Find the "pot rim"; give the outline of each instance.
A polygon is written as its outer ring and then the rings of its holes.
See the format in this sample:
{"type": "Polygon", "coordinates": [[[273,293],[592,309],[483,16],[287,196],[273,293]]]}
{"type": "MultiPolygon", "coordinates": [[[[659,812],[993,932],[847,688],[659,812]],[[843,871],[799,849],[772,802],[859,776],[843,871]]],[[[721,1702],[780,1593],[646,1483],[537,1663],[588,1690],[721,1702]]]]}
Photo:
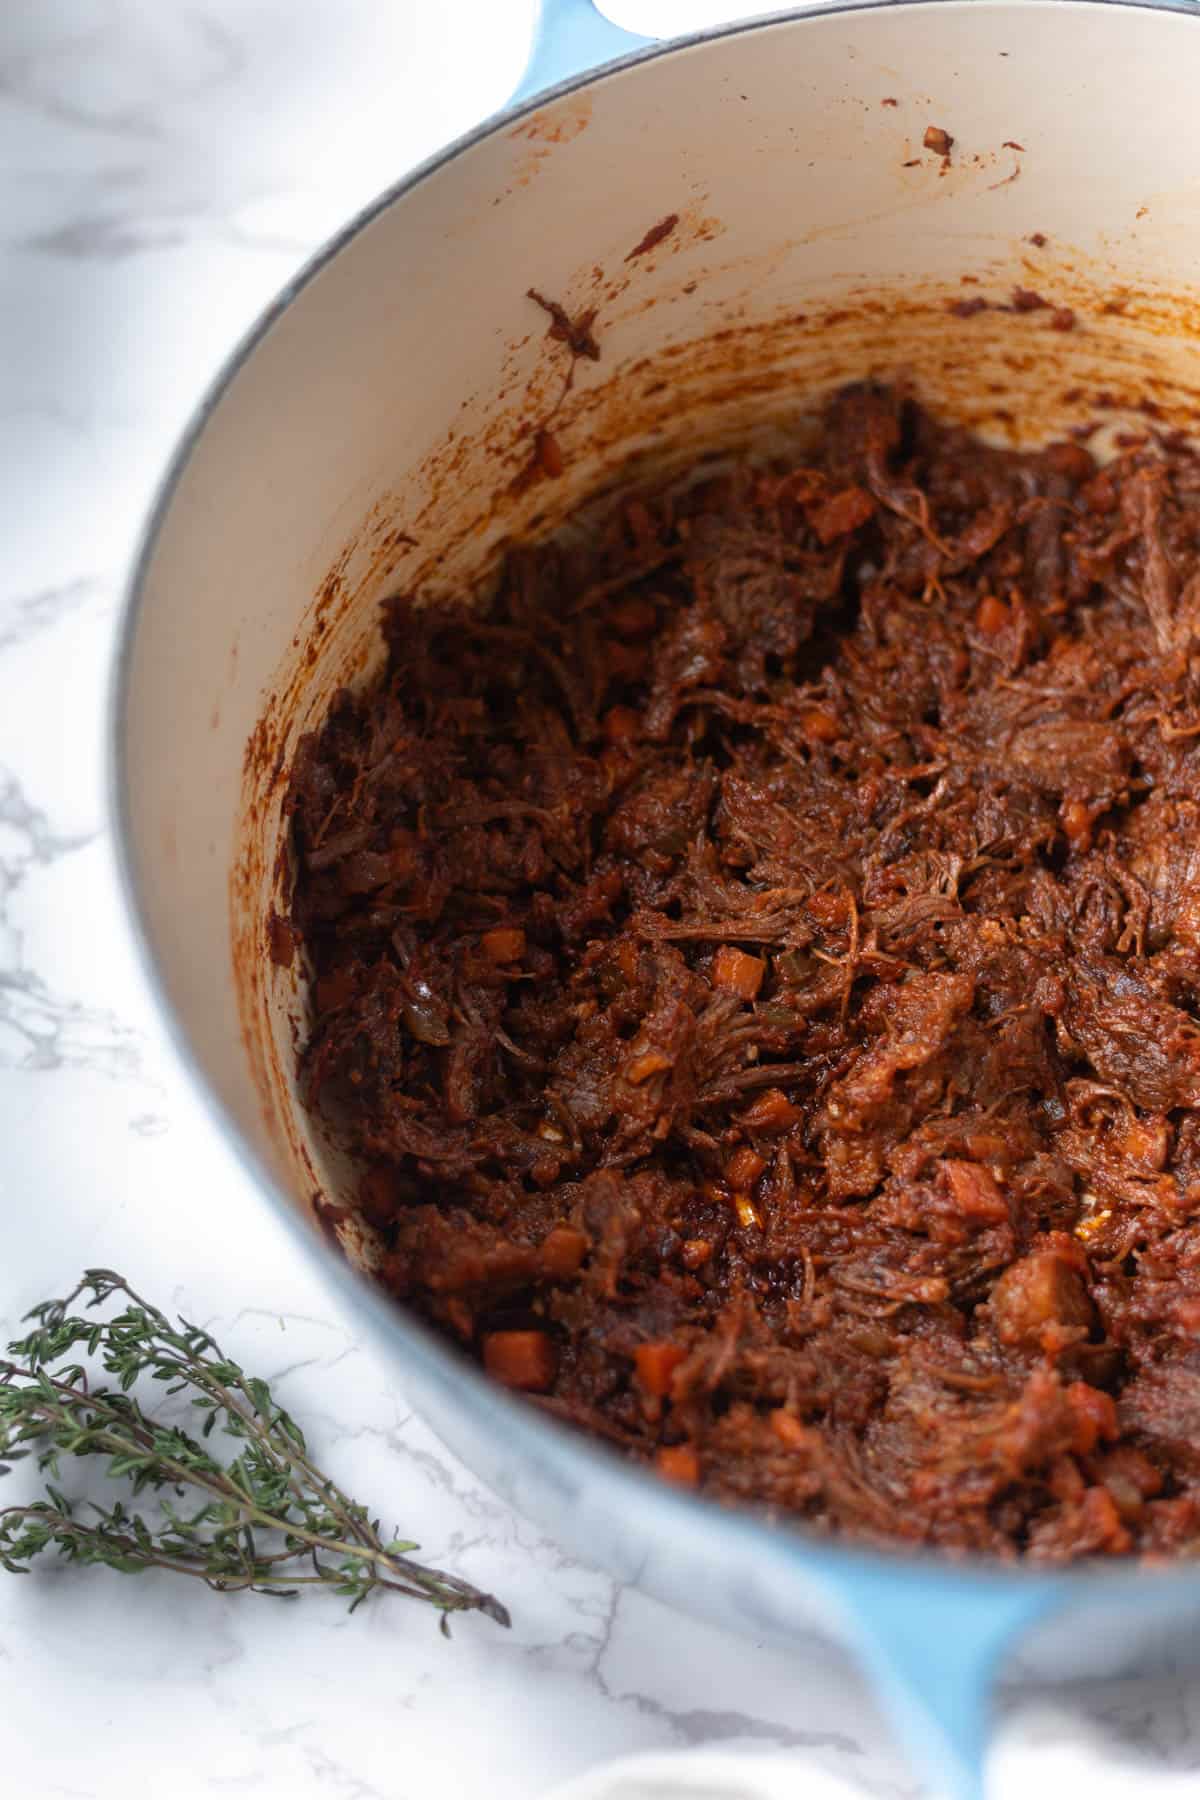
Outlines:
{"type": "MultiPolygon", "coordinates": [[[[631,68],[723,39],[794,26],[842,14],[881,10],[976,10],[982,0],[836,0],[835,4],[801,5],[655,42],[502,107],[382,190],[312,253],[236,342],[196,404],[160,477],[126,569],[110,666],[105,727],[107,809],[120,888],[140,967],[175,1056],[238,1163],[352,1314],[365,1322],[378,1343],[398,1351],[400,1372],[413,1361],[437,1381],[451,1372],[475,1418],[492,1415],[491,1435],[504,1433],[519,1463],[539,1448],[572,1461],[592,1496],[610,1492],[617,1509],[641,1514],[647,1537],[708,1534],[712,1544],[735,1545],[766,1574],[771,1562],[808,1571],[840,1589],[877,1581],[982,1588],[1064,1601],[1100,1595],[1144,1598],[1163,1572],[1192,1589],[1200,1605],[1200,1571],[1177,1561],[1151,1571],[1134,1562],[1082,1563],[1047,1570],[976,1555],[956,1559],[924,1548],[879,1550],[771,1523],[750,1509],[733,1510],[680,1490],[509,1395],[474,1364],[366,1281],[307,1224],[211,1084],[170,996],[146,912],[129,803],[127,717],[134,647],[143,610],[147,578],[167,516],[205,428],[246,363],[309,284],[372,223],[454,159],[553,100],[623,74],[631,68]]],[[[1107,9],[1190,16],[1200,22],[1195,0],[989,0],[989,10],[1107,9]]]]}

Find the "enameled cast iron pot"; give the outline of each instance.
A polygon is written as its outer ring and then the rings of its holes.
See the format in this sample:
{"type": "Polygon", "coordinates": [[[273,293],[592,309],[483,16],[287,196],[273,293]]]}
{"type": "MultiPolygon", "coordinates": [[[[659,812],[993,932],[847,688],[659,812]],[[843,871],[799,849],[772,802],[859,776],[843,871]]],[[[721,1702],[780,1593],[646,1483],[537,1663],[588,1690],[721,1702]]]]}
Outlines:
{"type": "Polygon", "coordinates": [[[656,48],[619,34],[582,0],[549,0],[524,99],[391,189],[314,259],[241,344],[198,413],[165,478],[136,563],[122,633],[112,721],[115,807],[130,906],[161,1001],[190,1069],[269,1203],[305,1238],[347,1308],[370,1320],[406,1389],[455,1453],[522,1511],[624,1579],[757,1640],[830,1633],[855,1647],[944,1790],[978,1792],[988,1686],[1014,1644],[1024,1676],[1129,1672],[1200,1617],[1200,1571],[1079,1570],[1050,1574],[832,1547],[674,1492],[505,1396],[372,1288],[316,1226],[311,1198],[343,1188],[347,1172],[311,1132],[294,1099],[292,1026],[303,1003],[299,972],[269,961],[264,921],[283,878],[280,776],[299,732],[377,656],[375,600],[399,588],[433,595],[485,577],[505,534],[547,531],[585,495],[732,443],[785,434],[821,392],[848,378],[905,373],[939,409],[1018,442],[1059,433],[1103,404],[1117,423],[1151,398],[1168,424],[1194,419],[1200,387],[1200,22],[1189,7],[1080,0],[916,0],[779,16],[656,48]],[[528,288],[596,313],[602,360],[582,363],[554,421],[567,466],[559,480],[514,481],[529,462],[532,430],[560,398],[567,364],[528,288]],[[1014,284],[1034,287],[1079,316],[1074,332],[1050,333],[1046,313],[951,315],[955,295],[1006,297],[1014,284]],[[930,123],[954,136],[949,163],[921,148],[930,123]],[[671,231],[633,257],[649,228],[675,214],[671,231]]]}

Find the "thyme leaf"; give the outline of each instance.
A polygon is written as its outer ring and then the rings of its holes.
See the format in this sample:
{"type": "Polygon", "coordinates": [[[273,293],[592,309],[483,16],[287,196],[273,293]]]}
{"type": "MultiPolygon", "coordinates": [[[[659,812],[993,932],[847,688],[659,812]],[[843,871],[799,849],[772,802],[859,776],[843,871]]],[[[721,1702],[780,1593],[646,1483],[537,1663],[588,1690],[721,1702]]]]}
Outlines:
{"type": "Polygon", "coordinates": [[[174,1324],[112,1270],[89,1269],[66,1298],[44,1302],[26,1315],[34,1327],[0,1358],[0,1475],[31,1456],[44,1478],[44,1498],[0,1510],[0,1568],[22,1575],[36,1557],[52,1549],[68,1562],[101,1564],[129,1574],[157,1567],[199,1579],[215,1589],[293,1598],[307,1587],[328,1587],[349,1601],[351,1612],[376,1590],[426,1602],[439,1611],[444,1632],[450,1613],[476,1610],[507,1627],[510,1614],[496,1598],[451,1575],[411,1559],[418,1545],[381,1529],[380,1522],[314,1464],[299,1425],[275,1400],[267,1383],[244,1372],[204,1329],[181,1318],[174,1324]],[[62,1486],[67,1458],[98,1458],[121,1491],[109,1504],[69,1499],[62,1486]],[[161,1384],[167,1396],[185,1395],[197,1415],[194,1432],[149,1413],[133,1390],[149,1382],[161,1384]],[[84,1313],[69,1310],[84,1296],[84,1313]],[[233,1453],[217,1455],[221,1439],[233,1453]]]}

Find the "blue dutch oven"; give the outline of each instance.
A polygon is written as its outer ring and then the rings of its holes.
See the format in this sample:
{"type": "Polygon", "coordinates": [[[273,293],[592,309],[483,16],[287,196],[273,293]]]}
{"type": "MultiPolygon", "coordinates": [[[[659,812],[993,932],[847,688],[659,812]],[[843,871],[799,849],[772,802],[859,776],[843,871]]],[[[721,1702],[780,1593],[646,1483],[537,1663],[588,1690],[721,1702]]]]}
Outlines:
{"type": "Polygon", "coordinates": [[[616,1576],[756,1642],[834,1637],[860,1656],[914,1754],[946,1795],[979,1796],[990,1688],[1004,1660],[1020,1681],[1146,1669],[1151,1647],[1189,1647],[1200,1606],[1200,1575],[1190,1566],[1047,1569],[854,1550],[678,1493],[498,1391],[442,1342],[384,1300],[313,1224],[313,1193],[338,1191],[346,1173],[306,1123],[294,1093],[291,1027],[304,1003],[298,973],[273,966],[262,947],[283,830],[280,777],[297,734],[370,659],[377,597],[402,586],[433,592],[483,575],[506,533],[549,530],[583,495],[639,469],[750,436],[838,381],[905,368],[936,404],[978,425],[1059,432],[1108,372],[1186,418],[1200,382],[1192,319],[1200,245],[1195,207],[1200,25],[1189,8],[1056,0],[927,0],[775,15],[660,46],[621,33],[583,0],[546,0],[524,89],[511,106],[384,194],[313,259],[238,348],[198,412],[164,480],[136,562],[122,628],[112,719],[113,797],[129,905],[156,990],[184,1060],[266,1201],[305,1243],[347,1311],[369,1321],[397,1379],[452,1450],[514,1506],[616,1576]],[[562,358],[525,295],[531,286],[596,313],[602,361],[582,365],[555,421],[566,468],[551,500],[507,479],[528,453],[529,420],[562,389],[562,358]],[[999,292],[1029,278],[1032,235],[1048,239],[1037,278],[1077,308],[1081,329],[1045,348],[1018,318],[986,315],[968,340],[945,311],[964,274],[999,292]],[[949,169],[920,150],[931,122],[957,140],[949,169]],[[671,220],[651,252],[633,255],[650,227],[671,220]],[[1124,316],[1101,310],[1120,285],[1124,316]]]}

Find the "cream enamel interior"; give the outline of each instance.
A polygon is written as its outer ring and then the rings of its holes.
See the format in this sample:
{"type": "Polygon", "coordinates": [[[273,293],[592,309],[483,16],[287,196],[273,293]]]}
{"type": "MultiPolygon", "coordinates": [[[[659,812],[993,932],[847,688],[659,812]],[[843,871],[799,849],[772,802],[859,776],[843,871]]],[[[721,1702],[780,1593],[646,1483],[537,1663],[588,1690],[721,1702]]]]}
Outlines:
{"type": "Polygon", "coordinates": [[[1098,390],[1156,400],[1172,423],[1189,423],[1200,388],[1196,282],[1200,189],[1193,115],[1200,84],[1200,21],[1119,5],[946,3],[821,14],[716,37],[614,73],[491,129],[400,193],[328,259],[241,359],[179,467],[143,564],[125,668],[122,774],[131,863],[151,953],[199,1067],[242,1133],[300,1205],[342,1178],[296,1109],[292,1078],[299,973],[268,964],[263,923],[279,881],[281,767],[341,681],[360,677],[374,656],[375,601],[400,587],[432,595],[484,578],[505,536],[548,530],[587,493],[714,447],[792,428],[813,400],[841,379],[904,374],[933,402],[991,431],[1051,435],[1090,413],[1098,390]],[[553,423],[567,461],[564,477],[513,490],[536,426],[558,401],[568,360],[525,291],[532,285],[576,311],[596,305],[601,362],[582,362],[553,423]],[[946,298],[979,294],[1002,301],[1017,282],[1078,310],[1076,331],[1053,333],[1046,313],[951,318],[946,298]],[[679,224],[652,253],[626,260],[649,226],[675,212],[679,224]],[[955,136],[948,167],[920,147],[929,123],[955,136]]]}

